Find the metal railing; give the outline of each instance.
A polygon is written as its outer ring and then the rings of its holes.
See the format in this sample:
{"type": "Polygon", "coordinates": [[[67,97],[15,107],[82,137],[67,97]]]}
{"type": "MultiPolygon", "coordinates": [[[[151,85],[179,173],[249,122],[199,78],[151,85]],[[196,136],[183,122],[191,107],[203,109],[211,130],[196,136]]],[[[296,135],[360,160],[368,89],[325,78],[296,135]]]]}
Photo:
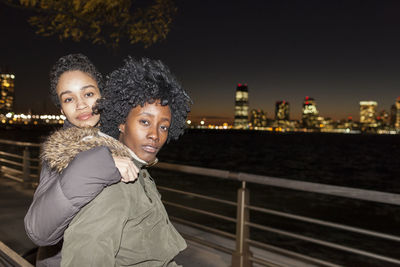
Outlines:
{"type": "Polygon", "coordinates": [[[31,264],[2,242],[0,240],[0,266],[5,267],[33,267],[33,265],[31,264]]]}
{"type": "Polygon", "coordinates": [[[224,237],[234,239],[236,243],[235,250],[219,246],[206,240],[199,240],[204,244],[228,253],[232,253],[232,266],[250,266],[255,263],[267,266],[281,266],[282,262],[253,256],[251,252],[250,246],[261,248],[302,262],[320,266],[339,266],[331,262],[280,248],[250,238],[250,228],[273,233],[280,235],[361,256],[381,261],[385,263],[400,264],[400,258],[395,258],[323,240],[319,238],[315,238],[258,224],[250,220],[249,215],[250,211],[255,211],[265,214],[277,216],[315,225],[333,228],[349,232],[396,242],[400,242],[400,237],[384,233],[317,219],[255,206],[250,204],[250,192],[247,187],[247,183],[270,186],[343,198],[400,206],[400,195],[396,194],[376,191],[307,182],[243,173],[239,173],[221,170],[165,163],[161,162],[154,167],[164,170],[204,176],[209,176],[222,179],[239,181],[241,185],[237,193],[237,201],[234,202],[166,187],[158,187],[162,190],[234,206],[236,206],[237,212],[236,218],[228,217],[199,209],[195,209],[182,204],[164,201],[166,206],[171,206],[227,221],[236,223],[236,235],[230,233],[201,225],[175,217],[177,221],[224,237]]]}
{"type": "MultiPolygon", "coordinates": [[[[253,184],[273,187],[348,199],[400,206],[400,194],[382,192],[292,180],[244,173],[174,164],[160,162],[155,166],[156,170],[194,175],[206,176],[233,181],[237,181],[240,185],[237,189],[237,197],[235,201],[225,199],[164,186],[159,186],[160,190],[173,194],[180,195],[226,205],[236,209],[236,216],[228,216],[215,212],[192,206],[178,201],[162,200],[167,208],[172,207],[235,224],[236,228],[235,233],[222,230],[176,216],[170,216],[173,221],[198,229],[205,232],[234,241],[236,246],[231,247],[189,234],[184,234],[184,238],[232,255],[232,267],[246,267],[255,264],[266,266],[285,266],[285,259],[294,260],[306,264],[318,266],[339,266],[337,263],[284,248],[251,238],[251,230],[266,232],[312,244],[380,261],[389,264],[400,264],[400,258],[392,257],[363,249],[325,240],[320,237],[313,237],[308,235],[277,228],[255,222],[250,217],[250,212],[265,214],[313,225],[335,229],[351,233],[394,242],[399,246],[400,237],[382,232],[300,215],[257,206],[250,203],[250,190],[247,184],[253,184]],[[253,253],[254,248],[264,250],[279,256],[271,258],[267,256],[253,253]]],[[[30,158],[29,149],[37,149],[41,146],[37,144],[0,140],[0,144],[9,144],[24,147],[22,155],[0,151],[0,163],[3,176],[31,185],[37,182],[37,174],[32,174],[31,169],[39,171],[40,165],[38,158],[30,158]],[[19,167],[19,171],[12,170],[12,168],[4,165],[15,165],[19,167]],[[38,166],[32,166],[32,162],[36,162],[38,166]],[[11,156],[19,162],[10,159],[11,156]]]]}
{"type": "Polygon", "coordinates": [[[3,176],[14,180],[19,182],[23,182],[26,187],[37,186],[41,166],[38,156],[31,156],[32,154],[39,155],[40,145],[35,143],[13,141],[0,139],[0,145],[3,147],[0,151],[0,160],[1,168],[0,170],[3,176]]]}

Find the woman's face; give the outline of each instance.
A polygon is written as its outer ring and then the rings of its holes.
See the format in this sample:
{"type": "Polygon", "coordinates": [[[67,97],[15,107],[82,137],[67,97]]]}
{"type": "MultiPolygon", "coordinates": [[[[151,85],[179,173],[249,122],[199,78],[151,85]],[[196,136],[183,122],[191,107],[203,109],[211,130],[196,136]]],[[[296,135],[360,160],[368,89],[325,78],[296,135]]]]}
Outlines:
{"type": "Polygon", "coordinates": [[[146,103],[143,107],[139,106],[132,109],[127,118],[125,123],[120,125],[120,141],[130,148],[139,158],[149,163],[153,162],[155,159],[157,154],[167,140],[169,128],[171,123],[171,114],[169,106],[162,106],[159,101],[152,104],[146,103]]]}
{"type": "Polygon", "coordinates": [[[101,116],[93,114],[92,108],[101,95],[96,81],[89,75],[81,71],[75,70],[77,71],[68,71],[62,74],[59,79],[56,90],[61,104],[61,112],[66,116],[70,123],[78,127],[86,127],[95,126],[98,122],[101,116]]]}

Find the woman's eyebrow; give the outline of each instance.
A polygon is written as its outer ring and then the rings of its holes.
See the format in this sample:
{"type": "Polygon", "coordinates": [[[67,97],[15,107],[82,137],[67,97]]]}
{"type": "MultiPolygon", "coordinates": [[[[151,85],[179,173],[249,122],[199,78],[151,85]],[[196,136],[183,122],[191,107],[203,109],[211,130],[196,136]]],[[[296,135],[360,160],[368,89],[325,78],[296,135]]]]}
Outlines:
{"type": "Polygon", "coordinates": [[[88,88],[96,88],[96,86],[92,85],[87,85],[83,86],[80,90],[84,90],[88,88]]]}
{"type": "MultiPolygon", "coordinates": [[[[139,115],[145,115],[153,117],[155,116],[151,113],[147,112],[142,112],[137,115],[141,116],[139,115]]],[[[160,120],[167,121],[168,121],[169,123],[170,119],[166,117],[165,117],[160,120]]]]}
{"type": "Polygon", "coordinates": [[[68,94],[72,92],[69,90],[66,91],[64,91],[59,95],[60,99],[64,94],[68,94]]]}
{"type": "MultiPolygon", "coordinates": [[[[81,91],[85,90],[89,88],[96,88],[96,86],[92,85],[86,85],[81,88],[80,89],[81,91]]],[[[68,94],[73,92],[69,90],[66,91],[64,91],[59,95],[60,99],[64,94],[68,94]]]]}

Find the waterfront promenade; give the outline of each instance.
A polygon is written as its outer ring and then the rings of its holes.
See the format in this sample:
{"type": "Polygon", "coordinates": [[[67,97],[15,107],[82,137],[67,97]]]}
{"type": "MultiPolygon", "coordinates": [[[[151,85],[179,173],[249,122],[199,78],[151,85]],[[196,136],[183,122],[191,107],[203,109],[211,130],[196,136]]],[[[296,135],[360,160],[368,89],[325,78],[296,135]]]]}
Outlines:
{"type": "MultiPolygon", "coordinates": [[[[24,255],[36,247],[27,236],[25,232],[23,220],[32,199],[35,190],[24,188],[22,183],[14,181],[8,178],[4,178],[0,173],[0,241],[20,255],[24,255]]],[[[231,266],[231,255],[186,239],[188,247],[176,257],[176,262],[186,267],[227,267],[231,266]]],[[[203,240],[208,240],[220,245],[234,249],[235,245],[234,241],[209,233],[180,224],[174,223],[179,232],[203,240]]],[[[253,254],[259,257],[268,258],[270,261],[275,263],[270,266],[290,266],[305,267],[316,266],[312,264],[300,262],[292,259],[283,257],[273,252],[252,248],[253,254]]],[[[257,264],[253,264],[254,267],[261,266],[257,264]]]]}
{"type": "MultiPolygon", "coordinates": [[[[23,219],[32,200],[34,189],[23,189],[23,184],[0,176],[0,241],[1,241],[20,255],[22,255],[35,247],[25,233],[23,219]]],[[[209,266],[221,267],[230,266],[231,256],[203,246],[190,241],[188,241],[188,248],[177,257],[176,261],[184,266],[198,267],[209,266]]]]}

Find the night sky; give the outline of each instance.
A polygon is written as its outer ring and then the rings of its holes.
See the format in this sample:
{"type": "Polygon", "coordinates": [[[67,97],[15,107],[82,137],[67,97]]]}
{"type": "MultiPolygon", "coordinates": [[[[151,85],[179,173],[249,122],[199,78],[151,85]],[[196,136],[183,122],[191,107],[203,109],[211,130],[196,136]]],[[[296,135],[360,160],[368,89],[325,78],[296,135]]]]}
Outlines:
{"type": "Polygon", "coordinates": [[[269,1],[206,1],[177,1],[178,13],[167,39],[147,49],[139,45],[123,44],[117,51],[85,41],[78,43],[67,41],[60,42],[57,37],[43,37],[36,35],[26,20],[30,12],[10,8],[0,3],[0,65],[16,75],[16,96],[15,111],[24,113],[30,109],[33,113],[56,112],[48,97],[48,72],[58,58],[66,54],[80,52],[87,55],[105,75],[121,65],[123,59],[130,55],[136,57],[146,56],[164,61],[187,89],[194,101],[191,117],[194,121],[204,117],[208,120],[233,121],[234,95],[237,83],[248,83],[250,108],[263,109],[269,119],[274,116],[274,105],[277,100],[285,100],[291,103],[291,119],[300,119],[302,101],[306,95],[315,98],[321,116],[341,119],[350,116],[359,120],[359,100],[373,100],[378,102],[378,110],[388,111],[400,93],[400,1],[369,0],[317,1],[310,0],[288,1],[283,0],[269,1]]]}

